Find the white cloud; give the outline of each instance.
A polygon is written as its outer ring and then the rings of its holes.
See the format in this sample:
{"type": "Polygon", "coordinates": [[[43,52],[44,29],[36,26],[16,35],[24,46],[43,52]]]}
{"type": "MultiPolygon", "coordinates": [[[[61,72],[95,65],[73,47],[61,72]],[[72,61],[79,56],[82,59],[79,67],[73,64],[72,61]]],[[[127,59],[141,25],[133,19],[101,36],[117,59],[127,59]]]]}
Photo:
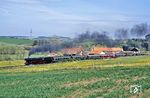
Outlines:
{"type": "Polygon", "coordinates": [[[35,4],[39,2],[36,0],[6,0],[4,1],[8,3],[19,4],[35,4]]]}
{"type": "MultiPolygon", "coordinates": [[[[0,16],[3,14],[6,16],[10,16],[5,18],[5,24],[3,25],[10,25],[10,28],[13,24],[14,28],[18,28],[18,27],[26,29],[27,27],[29,28],[33,27],[37,29],[44,30],[45,30],[45,32],[51,31],[52,32],[58,32],[56,31],[63,32],[70,32],[83,31],[82,29],[87,30],[85,29],[89,28],[93,30],[103,30],[110,31],[117,28],[125,26],[126,27],[132,24],[143,21],[148,19],[148,16],[147,18],[143,18],[143,16],[137,17],[138,15],[137,16],[124,14],[117,12],[116,13],[108,9],[106,9],[98,7],[94,8],[96,6],[91,6],[90,4],[91,9],[85,9],[91,11],[84,12],[85,10],[80,11],[81,10],[77,9],[78,11],[76,12],[72,12],[70,11],[69,7],[65,7],[69,10],[67,11],[62,10],[48,4],[54,3],[59,4],[57,3],[61,2],[65,0],[6,0],[5,0],[2,5],[1,3],[0,12],[2,12],[0,16]],[[57,30],[57,26],[59,29],[61,30],[57,30]],[[45,3],[47,4],[49,5],[45,5],[45,3]],[[48,28],[51,27],[53,28],[48,28]]],[[[86,4],[86,0],[85,0],[85,4],[86,4]]]]}
{"type": "MultiPolygon", "coordinates": [[[[67,20],[65,21],[70,20],[70,21],[73,20],[81,20],[86,18],[79,15],[71,15],[55,9],[55,10],[52,8],[44,5],[43,2],[44,1],[47,2],[48,0],[44,0],[42,1],[38,0],[6,0],[7,4],[3,7],[5,7],[8,9],[4,11],[7,12],[5,11],[9,12],[13,12],[17,15],[23,15],[20,13],[26,12],[31,14],[28,15],[34,19],[32,20],[37,19],[39,19],[39,21],[42,20],[48,21],[49,20],[67,20]],[[36,17],[33,16],[37,15],[36,16],[36,17]]],[[[52,2],[56,1],[54,2],[63,1],[61,0],[50,0],[49,1],[50,2],[50,1],[52,2]]],[[[25,16],[20,16],[23,17],[25,16]]],[[[27,15],[26,17],[28,17],[27,15]]]]}

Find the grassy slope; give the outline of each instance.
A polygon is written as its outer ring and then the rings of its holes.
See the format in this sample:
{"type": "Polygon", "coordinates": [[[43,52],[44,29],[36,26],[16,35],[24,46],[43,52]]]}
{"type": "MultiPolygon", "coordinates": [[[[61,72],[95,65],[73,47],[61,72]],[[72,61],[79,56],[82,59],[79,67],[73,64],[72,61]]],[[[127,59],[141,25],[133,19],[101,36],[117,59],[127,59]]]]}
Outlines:
{"type": "Polygon", "coordinates": [[[21,66],[15,65],[15,67],[10,68],[6,68],[0,64],[0,81],[1,79],[0,86],[0,96],[9,98],[10,97],[28,97],[33,98],[40,97],[38,98],[44,97],[53,98],[60,97],[65,98],[69,97],[68,98],[72,97],[77,98],[83,97],[88,98],[92,98],[102,96],[106,98],[115,98],[120,97],[122,98],[133,97],[137,98],[139,96],[143,98],[149,98],[150,94],[150,82],[149,84],[150,78],[150,57],[142,56],[140,57],[134,57],[120,58],[113,60],[95,60],[87,61],[73,62],[54,64],[50,64],[46,66],[39,66],[25,67],[20,64],[21,66]],[[131,85],[136,85],[134,84],[142,85],[143,92],[139,94],[131,94],[129,89],[131,85]],[[93,63],[91,62],[95,62],[97,68],[93,67],[93,63]],[[56,70],[54,69],[59,69],[59,68],[64,70],[56,70]],[[107,68],[103,67],[107,65],[107,68]],[[118,66],[121,64],[120,68],[118,66]],[[75,69],[69,69],[71,68],[69,67],[73,68],[75,69]],[[84,69],[79,69],[79,68],[83,68],[84,69]],[[112,66],[117,66],[115,67],[112,66]],[[69,70],[66,69],[68,68],[69,70]],[[54,70],[52,71],[49,70],[54,70]]]}
{"type": "Polygon", "coordinates": [[[8,44],[21,45],[30,45],[34,42],[33,41],[28,39],[24,39],[10,38],[4,38],[0,37],[0,43],[8,44]]]}

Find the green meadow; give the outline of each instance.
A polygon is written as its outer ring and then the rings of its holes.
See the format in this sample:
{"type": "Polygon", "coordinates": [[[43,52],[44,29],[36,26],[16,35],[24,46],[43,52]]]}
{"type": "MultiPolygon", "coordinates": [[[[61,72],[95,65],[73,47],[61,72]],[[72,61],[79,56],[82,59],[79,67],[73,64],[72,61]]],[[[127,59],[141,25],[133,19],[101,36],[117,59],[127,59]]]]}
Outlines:
{"type": "Polygon", "coordinates": [[[8,45],[6,44],[11,45],[32,45],[33,41],[33,40],[28,39],[24,39],[10,38],[6,38],[0,37],[0,44],[3,44],[8,45]]]}
{"type": "Polygon", "coordinates": [[[123,57],[114,59],[94,60],[88,60],[68,62],[56,63],[54,64],[40,65],[24,66],[24,61],[20,60],[12,61],[0,61],[0,98],[99,98],[149,98],[150,96],[150,56],[134,56],[132,57],[123,57]],[[133,85],[138,85],[142,87],[141,92],[137,93],[131,93],[129,88],[133,85]]]}

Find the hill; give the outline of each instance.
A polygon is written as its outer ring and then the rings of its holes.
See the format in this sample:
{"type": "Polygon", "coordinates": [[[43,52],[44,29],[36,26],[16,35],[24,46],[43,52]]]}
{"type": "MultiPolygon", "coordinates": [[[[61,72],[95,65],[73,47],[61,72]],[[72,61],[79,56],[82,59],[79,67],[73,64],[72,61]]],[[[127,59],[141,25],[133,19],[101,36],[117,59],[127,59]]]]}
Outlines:
{"type": "Polygon", "coordinates": [[[0,43],[2,44],[6,44],[19,45],[32,45],[33,41],[33,40],[28,39],[14,38],[4,37],[0,37],[0,43]]]}
{"type": "Polygon", "coordinates": [[[63,42],[67,42],[72,41],[72,39],[68,37],[58,36],[47,37],[43,36],[39,36],[39,37],[33,39],[36,40],[58,40],[63,42]]]}

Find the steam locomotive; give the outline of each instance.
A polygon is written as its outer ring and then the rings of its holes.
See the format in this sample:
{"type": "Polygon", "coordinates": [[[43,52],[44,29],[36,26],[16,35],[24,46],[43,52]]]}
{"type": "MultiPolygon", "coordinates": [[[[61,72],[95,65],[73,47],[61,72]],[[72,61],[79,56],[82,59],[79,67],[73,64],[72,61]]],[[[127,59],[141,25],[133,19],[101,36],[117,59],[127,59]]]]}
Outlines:
{"type": "Polygon", "coordinates": [[[73,56],[69,55],[71,56],[62,56],[50,57],[46,57],[32,58],[26,58],[25,61],[25,65],[30,65],[34,64],[32,65],[41,64],[47,64],[52,63],[63,62],[67,61],[80,60],[84,60],[97,59],[101,59],[112,58],[116,58],[116,56],[110,55],[102,55],[104,56],[100,55],[95,55],[81,56],[73,56]]]}

